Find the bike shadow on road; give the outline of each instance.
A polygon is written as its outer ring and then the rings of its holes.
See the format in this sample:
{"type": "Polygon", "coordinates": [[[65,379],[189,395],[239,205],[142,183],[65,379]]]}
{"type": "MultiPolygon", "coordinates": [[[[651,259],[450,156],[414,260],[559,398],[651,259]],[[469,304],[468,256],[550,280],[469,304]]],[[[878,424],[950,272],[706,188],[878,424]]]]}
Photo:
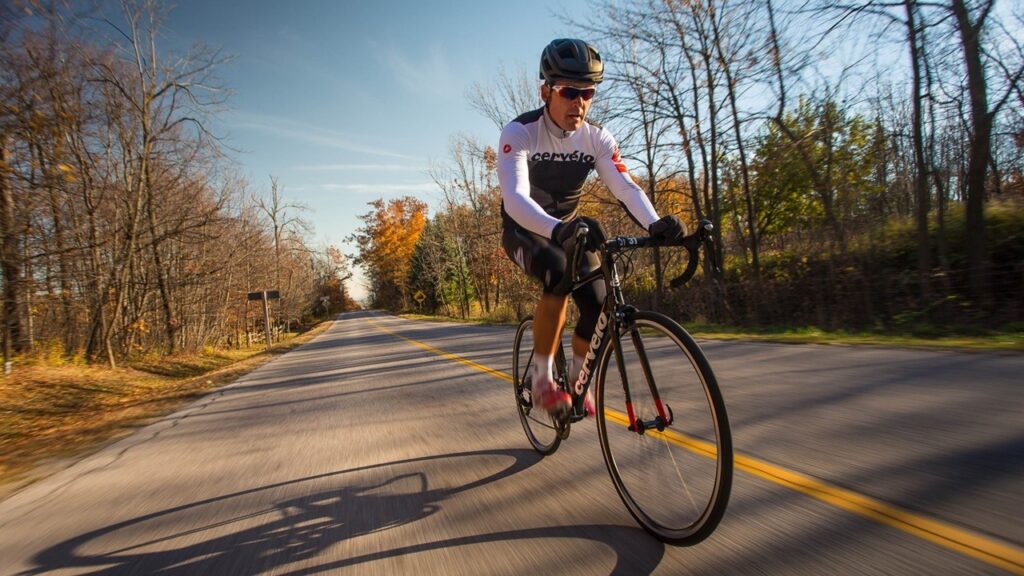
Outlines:
{"type": "MultiPolygon", "coordinates": [[[[470,545],[544,539],[582,539],[601,544],[614,552],[617,561],[611,574],[651,573],[664,557],[664,545],[634,527],[611,525],[561,525],[473,534],[373,551],[379,544],[336,547],[345,541],[415,523],[441,512],[443,503],[457,494],[506,479],[537,464],[542,458],[532,450],[506,449],[476,451],[421,457],[353,468],[276,483],[165,509],[87,532],[44,549],[33,557],[34,566],[17,574],[27,576],[70,570],[79,573],[112,575],[127,574],[157,574],[166,575],[275,573],[293,575],[324,573],[375,561],[470,545]],[[474,479],[458,485],[431,487],[430,470],[442,470],[464,465],[474,479]],[[481,459],[512,460],[505,467],[486,475],[477,473],[481,459]],[[346,557],[344,550],[362,550],[346,557]]],[[[430,528],[407,534],[431,534],[430,528]]],[[[492,513],[502,515],[499,506],[492,513]]]]}

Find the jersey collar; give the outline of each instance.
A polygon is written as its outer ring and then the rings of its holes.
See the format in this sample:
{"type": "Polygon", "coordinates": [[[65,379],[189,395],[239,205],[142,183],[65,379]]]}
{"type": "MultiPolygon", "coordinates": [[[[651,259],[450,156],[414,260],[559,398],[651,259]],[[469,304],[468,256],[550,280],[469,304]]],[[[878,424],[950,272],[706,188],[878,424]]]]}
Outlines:
{"type": "Polygon", "coordinates": [[[558,126],[550,116],[546,105],[543,109],[543,123],[548,133],[555,138],[562,139],[569,138],[575,131],[567,131],[558,126]]]}

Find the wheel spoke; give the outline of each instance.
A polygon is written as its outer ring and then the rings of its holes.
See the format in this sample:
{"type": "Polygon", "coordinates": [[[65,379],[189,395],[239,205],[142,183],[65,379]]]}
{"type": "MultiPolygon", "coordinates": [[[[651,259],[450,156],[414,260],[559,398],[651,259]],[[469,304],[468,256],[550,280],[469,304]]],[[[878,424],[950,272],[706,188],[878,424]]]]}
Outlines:
{"type": "Polygon", "coordinates": [[[534,351],[532,328],[532,320],[528,319],[522,322],[518,328],[513,349],[513,361],[514,387],[517,409],[523,428],[531,445],[534,449],[543,454],[550,454],[557,449],[562,438],[558,429],[551,420],[547,413],[542,410],[535,410],[532,404],[532,395],[529,376],[531,372],[534,358],[534,351]]]}
{"type": "Polygon", "coordinates": [[[638,313],[629,337],[619,341],[614,353],[606,351],[601,361],[598,401],[598,427],[602,447],[613,483],[631,513],[644,528],[661,539],[673,543],[696,542],[710,534],[724,511],[731,483],[732,463],[731,440],[722,400],[713,375],[699,348],[683,330],[666,317],[650,313],[638,313]],[[668,419],[666,404],[673,407],[675,421],[663,431],[648,427],[641,433],[629,429],[630,415],[624,413],[627,398],[631,401],[633,416],[641,422],[656,422],[659,417],[668,419]]]}

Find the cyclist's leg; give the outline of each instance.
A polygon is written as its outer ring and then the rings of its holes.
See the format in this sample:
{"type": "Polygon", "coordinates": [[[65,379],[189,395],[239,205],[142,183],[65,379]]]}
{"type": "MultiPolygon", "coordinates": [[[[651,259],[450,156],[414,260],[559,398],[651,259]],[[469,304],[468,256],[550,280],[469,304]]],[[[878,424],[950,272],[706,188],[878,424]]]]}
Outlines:
{"type": "Polygon", "coordinates": [[[503,230],[503,247],[510,258],[529,275],[542,283],[543,293],[535,311],[534,320],[534,373],[532,377],[534,388],[533,400],[550,412],[566,410],[572,402],[569,396],[555,387],[552,369],[555,354],[565,320],[568,297],[554,293],[553,288],[559,284],[566,269],[566,256],[561,246],[515,225],[510,225],[503,230]]]}
{"type": "MultiPolygon", "coordinates": [[[[574,387],[574,394],[579,395],[581,392],[578,381],[586,355],[589,349],[590,340],[580,336],[575,330],[572,337],[573,359],[569,373],[570,381],[574,387]]],[[[593,389],[589,388],[584,403],[584,410],[587,416],[593,416],[595,413],[595,405],[593,395],[593,389]]]]}
{"type": "Polygon", "coordinates": [[[538,369],[546,370],[546,377],[550,379],[553,375],[553,360],[561,332],[565,322],[568,300],[566,296],[561,296],[544,292],[541,297],[535,310],[533,327],[535,356],[538,369]]]}
{"type": "MultiPolygon", "coordinates": [[[[580,312],[580,316],[573,334],[572,342],[573,354],[573,361],[570,373],[570,381],[576,383],[591,342],[607,293],[605,284],[601,280],[596,280],[582,287],[573,293],[573,298],[580,312]]],[[[600,266],[599,256],[593,252],[588,252],[584,264],[583,275],[600,266]]],[[[588,415],[593,415],[594,409],[593,392],[591,388],[588,392],[584,405],[588,415]]],[[[577,389],[575,393],[580,394],[581,390],[577,389]]]]}

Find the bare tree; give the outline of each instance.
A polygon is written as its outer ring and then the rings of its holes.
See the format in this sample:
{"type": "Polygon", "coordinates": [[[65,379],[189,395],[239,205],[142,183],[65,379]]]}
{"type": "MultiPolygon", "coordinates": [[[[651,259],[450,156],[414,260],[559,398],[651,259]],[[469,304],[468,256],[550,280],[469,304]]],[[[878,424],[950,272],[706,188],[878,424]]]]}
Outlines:
{"type": "Polygon", "coordinates": [[[21,21],[8,20],[5,11],[0,25],[0,49],[5,65],[0,72],[0,124],[5,156],[0,167],[0,208],[8,208],[0,254],[17,272],[3,271],[15,310],[3,319],[17,322],[20,338],[6,338],[12,346],[38,338],[49,344],[60,340],[67,355],[80,354],[116,365],[142,351],[192,349],[227,340],[237,345],[239,329],[248,330],[245,294],[255,285],[266,289],[279,274],[294,303],[290,313],[296,318],[318,301],[314,294],[330,270],[318,267],[316,251],[308,249],[301,234],[269,229],[258,217],[258,207],[248,203],[248,184],[232,175],[217,137],[207,129],[211,116],[221,109],[226,92],[218,87],[212,73],[226,59],[202,46],[172,57],[157,48],[163,10],[156,2],[124,2],[117,6],[105,5],[77,13],[61,2],[40,3],[21,21]]]}
{"type": "Polygon", "coordinates": [[[285,200],[277,177],[270,175],[271,189],[269,198],[260,197],[256,199],[256,205],[271,222],[274,254],[275,288],[284,292],[281,305],[287,314],[293,304],[294,296],[291,292],[292,285],[286,286],[283,282],[282,273],[284,269],[282,265],[282,257],[285,246],[285,239],[293,234],[308,233],[310,229],[309,224],[298,214],[308,209],[303,204],[285,200]]]}
{"type": "Polygon", "coordinates": [[[749,239],[749,250],[755,285],[759,284],[761,274],[759,258],[760,243],[753,193],[750,183],[749,168],[738,102],[740,86],[742,80],[745,42],[753,36],[748,25],[755,20],[755,15],[741,5],[729,11],[724,5],[722,10],[717,9],[714,2],[709,2],[708,15],[712,30],[712,41],[718,65],[725,77],[725,85],[732,118],[736,149],[738,154],[743,196],[746,209],[747,231],[749,239]],[[732,12],[732,19],[728,22],[721,21],[726,12],[732,12]],[[728,27],[729,39],[723,33],[723,24],[728,27]]]}
{"type": "MultiPolygon", "coordinates": [[[[620,121],[628,119],[625,133],[620,140],[626,156],[637,161],[642,168],[643,186],[654,207],[663,213],[667,208],[667,202],[661,202],[660,184],[675,177],[676,172],[670,169],[667,154],[669,132],[672,126],[671,120],[662,115],[660,66],[657,53],[644,53],[641,43],[635,37],[622,39],[627,42],[622,48],[621,59],[618,63],[623,72],[610,74],[612,81],[623,86],[622,95],[611,103],[617,117],[620,121]],[[652,63],[644,62],[646,56],[656,59],[652,63]]],[[[664,296],[664,264],[662,251],[656,247],[652,254],[654,273],[654,293],[653,308],[660,309],[664,296]]]]}
{"type": "MultiPolygon", "coordinates": [[[[495,150],[466,135],[456,135],[450,140],[450,161],[445,165],[434,165],[430,171],[430,176],[443,193],[444,209],[437,222],[452,235],[459,260],[465,260],[476,294],[481,298],[484,311],[489,313],[498,302],[500,286],[496,283],[500,255],[495,252],[499,250],[501,229],[500,190],[497,182],[495,150]]],[[[459,280],[464,300],[468,297],[470,283],[459,280]]],[[[465,273],[462,266],[456,265],[454,272],[460,276],[465,273]]]]}
{"type": "Polygon", "coordinates": [[[981,310],[988,311],[991,298],[990,262],[986,250],[986,235],[984,209],[987,173],[992,161],[991,154],[991,139],[995,117],[1015,92],[1019,93],[1024,64],[1007,73],[1007,88],[1004,94],[995,98],[992,106],[989,102],[989,82],[986,71],[986,56],[991,59],[983,44],[983,36],[994,6],[994,0],[989,0],[970,6],[963,0],[951,0],[948,9],[954,16],[967,77],[967,85],[970,113],[970,134],[969,157],[966,178],[966,201],[968,234],[966,239],[969,274],[969,288],[972,299],[979,303],[981,310]]]}
{"type": "Polygon", "coordinates": [[[0,165],[3,169],[0,173],[0,229],[2,229],[2,245],[0,249],[4,286],[4,325],[3,342],[5,367],[17,349],[15,343],[20,341],[22,329],[19,303],[21,264],[15,229],[14,200],[12,186],[9,180],[7,168],[10,164],[9,141],[7,134],[0,131],[0,165]]]}
{"type": "Polygon", "coordinates": [[[488,84],[476,82],[467,90],[466,98],[470,105],[487,119],[491,120],[499,131],[509,122],[521,114],[536,108],[539,104],[539,80],[532,80],[536,77],[523,68],[511,73],[499,66],[497,75],[493,82],[488,84]]]}

